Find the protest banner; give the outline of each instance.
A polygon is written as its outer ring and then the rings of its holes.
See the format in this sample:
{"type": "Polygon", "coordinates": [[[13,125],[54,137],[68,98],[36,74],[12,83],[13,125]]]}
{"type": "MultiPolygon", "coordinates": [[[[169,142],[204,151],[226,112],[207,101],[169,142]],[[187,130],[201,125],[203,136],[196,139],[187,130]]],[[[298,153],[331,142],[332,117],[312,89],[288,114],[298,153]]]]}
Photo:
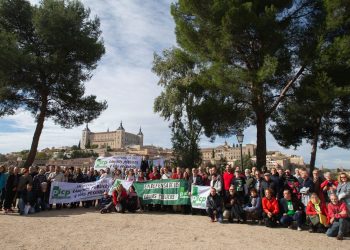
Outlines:
{"type": "Polygon", "coordinates": [[[125,180],[116,179],[112,186],[109,190],[108,194],[111,195],[112,195],[113,190],[120,184],[122,184],[123,187],[128,191],[130,187],[131,186],[133,185],[133,181],[129,181],[125,180]]]}
{"type": "Polygon", "coordinates": [[[112,184],[112,178],[104,178],[95,182],[81,183],[54,182],[51,185],[49,201],[50,204],[59,203],[67,203],[99,199],[103,197],[103,193],[109,190],[112,184]]]}
{"type": "Polygon", "coordinates": [[[102,157],[98,157],[95,162],[94,167],[94,169],[98,171],[102,169],[106,171],[106,168],[110,168],[112,171],[117,168],[118,169],[120,169],[124,167],[127,168],[140,168],[141,164],[142,158],[141,156],[136,156],[124,155],[126,156],[122,156],[102,157]]]}
{"type": "Polygon", "coordinates": [[[138,183],[139,182],[134,182],[133,184],[136,190],[137,194],[142,200],[143,204],[151,204],[174,205],[190,205],[190,199],[188,195],[187,188],[188,184],[186,180],[178,179],[180,180],[171,180],[158,180],[142,182],[138,183]]]}
{"type": "Polygon", "coordinates": [[[206,209],[206,200],[210,193],[210,186],[204,186],[192,185],[191,190],[191,204],[193,208],[202,209],[206,209]]]}

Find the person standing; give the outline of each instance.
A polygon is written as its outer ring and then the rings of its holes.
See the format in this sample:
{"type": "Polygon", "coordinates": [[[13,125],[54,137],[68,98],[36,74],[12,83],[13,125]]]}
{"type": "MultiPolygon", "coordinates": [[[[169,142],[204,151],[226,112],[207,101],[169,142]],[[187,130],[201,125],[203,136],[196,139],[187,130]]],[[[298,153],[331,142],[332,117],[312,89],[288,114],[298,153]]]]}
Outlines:
{"type": "Polygon", "coordinates": [[[4,210],[3,209],[3,206],[5,198],[5,189],[8,176],[8,173],[6,173],[6,169],[5,166],[1,165],[0,168],[0,211],[4,210]]]}
{"type": "Polygon", "coordinates": [[[336,190],[336,193],[340,201],[344,201],[346,205],[349,212],[350,212],[350,183],[349,176],[344,172],[343,172],[339,174],[339,183],[336,190]]]}
{"type": "MultiPolygon", "coordinates": [[[[60,166],[56,166],[55,168],[55,172],[51,173],[50,174],[48,178],[48,180],[50,183],[57,182],[64,182],[65,177],[64,176],[62,172],[61,173],[61,169],[60,166]]],[[[61,209],[62,205],[63,204],[56,204],[56,209],[61,209]]],[[[53,206],[51,205],[50,205],[51,207],[53,206]]]]}
{"type": "Polygon", "coordinates": [[[8,170],[8,178],[5,187],[5,196],[4,205],[5,213],[12,212],[13,212],[12,205],[16,194],[18,182],[17,178],[14,172],[14,167],[10,166],[8,170]]]}

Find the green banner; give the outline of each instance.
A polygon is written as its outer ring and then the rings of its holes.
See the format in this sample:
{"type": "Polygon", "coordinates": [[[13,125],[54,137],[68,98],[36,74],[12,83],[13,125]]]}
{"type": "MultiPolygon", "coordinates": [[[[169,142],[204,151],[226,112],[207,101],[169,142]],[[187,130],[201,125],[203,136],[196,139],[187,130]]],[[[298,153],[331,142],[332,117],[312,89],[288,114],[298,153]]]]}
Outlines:
{"type": "Polygon", "coordinates": [[[173,180],[165,179],[163,180],[158,180],[142,182],[134,182],[133,184],[139,197],[142,199],[143,204],[152,204],[173,205],[190,205],[190,199],[187,190],[187,186],[188,184],[186,180],[173,180]]]}

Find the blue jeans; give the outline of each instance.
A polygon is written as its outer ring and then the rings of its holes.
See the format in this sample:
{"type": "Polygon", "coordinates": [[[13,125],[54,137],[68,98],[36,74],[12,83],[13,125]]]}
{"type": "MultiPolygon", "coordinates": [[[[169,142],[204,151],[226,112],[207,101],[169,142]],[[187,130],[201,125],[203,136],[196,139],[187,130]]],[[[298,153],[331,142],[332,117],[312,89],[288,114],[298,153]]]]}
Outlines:
{"type": "MultiPolygon", "coordinates": [[[[26,205],[23,200],[23,199],[20,198],[18,204],[20,212],[20,215],[26,215],[25,210],[25,205],[26,205]]],[[[35,208],[34,206],[30,206],[30,210],[29,208],[28,214],[32,214],[35,213],[35,208]]]]}
{"type": "Polygon", "coordinates": [[[334,221],[330,228],[328,229],[326,233],[328,237],[335,237],[338,235],[342,235],[342,236],[347,233],[346,232],[348,227],[349,222],[345,219],[341,218],[342,219],[334,220],[334,221]]]}
{"type": "Polygon", "coordinates": [[[222,210],[221,208],[214,209],[210,208],[207,208],[206,210],[210,218],[211,216],[211,219],[214,219],[214,211],[216,211],[217,218],[220,223],[222,223],[223,219],[223,215],[222,210]]]}
{"type": "Polygon", "coordinates": [[[284,226],[290,226],[293,221],[295,221],[297,222],[297,226],[300,227],[302,226],[302,213],[300,212],[296,212],[293,216],[289,215],[284,215],[280,220],[281,224],[284,226]]]}

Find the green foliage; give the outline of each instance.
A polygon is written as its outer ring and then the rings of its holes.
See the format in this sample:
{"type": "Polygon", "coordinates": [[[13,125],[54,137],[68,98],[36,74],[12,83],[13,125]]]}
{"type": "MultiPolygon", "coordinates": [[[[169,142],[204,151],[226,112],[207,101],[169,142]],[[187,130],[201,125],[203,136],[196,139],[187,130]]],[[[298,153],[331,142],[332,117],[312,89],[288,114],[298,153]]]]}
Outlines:
{"type": "Polygon", "coordinates": [[[172,142],[177,165],[183,167],[193,167],[198,166],[201,162],[201,156],[198,144],[202,131],[202,127],[196,118],[196,107],[202,102],[202,89],[197,85],[196,66],[197,66],[195,58],[191,57],[183,51],[174,47],[172,50],[165,50],[162,56],[155,55],[154,60],[153,70],[160,78],[158,84],[163,87],[163,91],[155,100],[154,107],[154,111],[159,113],[166,120],[171,120],[172,136],[172,142]]]}
{"type": "Polygon", "coordinates": [[[348,132],[350,125],[350,82],[348,76],[350,73],[350,12],[344,10],[349,10],[349,4],[345,1],[323,1],[325,5],[324,12],[325,19],[320,19],[320,24],[315,33],[317,43],[313,50],[313,60],[310,64],[308,70],[300,84],[293,89],[293,94],[280,108],[274,119],[276,123],[270,130],[279,144],[285,147],[292,147],[296,148],[302,144],[304,140],[312,145],[310,168],[312,172],[315,165],[317,146],[323,149],[327,149],[334,146],[345,148],[350,148],[350,136],[348,132]]]}
{"type": "Polygon", "coordinates": [[[85,96],[84,82],[91,78],[91,73],[96,67],[98,62],[105,51],[103,42],[100,38],[101,32],[99,27],[100,23],[98,17],[90,19],[90,10],[85,8],[80,1],[50,0],[43,0],[39,5],[31,6],[27,0],[0,0],[0,112],[0,116],[14,114],[18,108],[27,110],[32,113],[35,118],[37,125],[28,159],[25,165],[29,167],[34,159],[37,149],[38,143],[45,119],[49,118],[64,128],[70,128],[90,121],[98,117],[107,107],[106,101],[99,102],[94,95],[85,96]]]}
{"type": "Polygon", "coordinates": [[[309,62],[308,48],[314,46],[312,34],[318,16],[319,1],[304,0],[296,1],[289,0],[279,1],[233,1],[229,0],[189,1],[181,0],[171,6],[171,11],[176,24],[176,35],[179,46],[192,57],[196,58],[198,85],[203,88],[202,93],[202,102],[196,109],[196,113],[199,122],[203,127],[206,135],[211,137],[216,135],[227,136],[234,134],[240,129],[253,125],[257,125],[257,158],[258,168],[266,164],[266,125],[278,105],[284,98],[285,94],[282,89],[287,92],[292,84],[298,81],[304,69],[304,65],[309,62]]]}
{"type": "MultiPolygon", "coordinates": [[[[249,158],[252,158],[248,155],[243,155],[243,165],[244,169],[251,169],[255,166],[254,162],[249,158]]],[[[239,166],[241,169],[241,162],[240,160],[236,160],[234,163],[234,166],[239,166]]]]}
{"type": "Polygon", "coordinates": [[[71,155],[70,159],[83,158],[94,157],[98,157],[98,154],[92,151],[75,150],[74,149],[71,153],[71,155]]]}

